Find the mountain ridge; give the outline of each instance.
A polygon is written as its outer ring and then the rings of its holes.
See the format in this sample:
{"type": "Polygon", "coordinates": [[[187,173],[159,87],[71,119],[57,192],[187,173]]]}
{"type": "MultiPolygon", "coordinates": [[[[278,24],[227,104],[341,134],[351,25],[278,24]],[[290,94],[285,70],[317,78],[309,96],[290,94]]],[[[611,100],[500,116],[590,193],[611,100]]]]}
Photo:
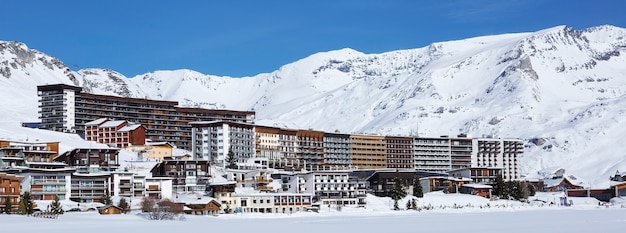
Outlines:
{"type": "Polygon", "coordinates": [[[437,42],[421,48],[393,51],[377,54],[366,54],[349,48],[317,53],[281,67],[276,71],[243,78],[207,75],[191,70],[155,71],[129,78],[113,70],[95,68],[72,71],[59,60],[34,50],[18,42],[0,42],[0,91],[24,99],[6,106],[17,110],[17,114],[2,116],[10,121],[36,121],[36,85],[60,83],[81,86],[90,93],[177,101],[184,106],[257,111],[258,124],[285,127],[349,133],[371,133],[387,135],[417,135],[431,137],[464,133],[475,136],[490,135],[521,138],[528,142],[522,171],[529,175],[550,165],[557,164],[596,183],[605,182],[591,174],[606,178],[626,163],[619,152],[626,148],[609,142],[626,133],[619,126],[625,123],[619,116],[626,111],[624,100],[626,92],[626,29],[603,25],[580,30],[559,26],[534,32],[485,36],[445,42],[437,42]],[[593,169],[576,161],[590,160],[585,156],[596,151],[607,151],[593,169]]]}

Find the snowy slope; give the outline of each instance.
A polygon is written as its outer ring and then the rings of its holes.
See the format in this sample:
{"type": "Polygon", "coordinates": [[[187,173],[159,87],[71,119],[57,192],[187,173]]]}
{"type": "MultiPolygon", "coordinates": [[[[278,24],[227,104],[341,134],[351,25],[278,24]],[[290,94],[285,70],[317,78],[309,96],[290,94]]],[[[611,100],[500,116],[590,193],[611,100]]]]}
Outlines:
{"type": "Polygon", "coordinates": [[[535,32],[498,35],[435,43],[423,48],[395,51],[379,54],[366,54],[350,49],[321,52],[284,66],[276,71],[243,78],[222,77],[202,74],[191,70],[157,71],[130,78],[109,69],[88,69],[72,71],[59,61],[16,42],[0,42],[0,95],[5,98],[16,96],[21,100],[3,103],[3,108],[16,110],[16,114],[2,113],[2,122],[37,121],[36,85],[58,83],[79,85],[94,93],[180,101],[180,105],[257,111],[258,124],[349,133],[375,133],[387,135],[406,135],[417,132],[422,136],[456,135],[463,132],[475,137],[489,135],[527,140],[527,152],[522,161],[524,173],[531,174],[545,167],[559,166],[597,186],[608,185],[606,179],[618,169],[626,169],[625,145],[616,142],[626,133],[622,116],[626,108],[624,100],[626,91],[626,29],[610,26],[601,26],[580,30],[559,26],[535,32]]]}

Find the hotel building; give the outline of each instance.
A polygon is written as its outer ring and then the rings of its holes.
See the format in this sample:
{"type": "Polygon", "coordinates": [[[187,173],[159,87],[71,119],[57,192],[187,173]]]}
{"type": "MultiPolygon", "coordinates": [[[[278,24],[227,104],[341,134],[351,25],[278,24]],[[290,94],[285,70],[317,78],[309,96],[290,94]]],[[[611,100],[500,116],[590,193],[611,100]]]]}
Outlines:
{"type": "Polygon", "coordinates": [[[154,141],[166,141],[174,143],[179,148],[191,150],[191,133],[189,122],[196,121],[208,121],[221,120],[254,124],[255,113],[250,111],[216,110],[209,109],[178,107],[178,102],[172,101],[152,100],[140,98],[133,98],[94,94],[83,92],[82,88],[63,84],[38,86],[38,90],[41,126],[44,129],[65,132],[69,132],[85,135],[85,124],[100,118],[108,118],[114,120],[122,120],[142,124],[146,129],[146,137],[154,141]]]}

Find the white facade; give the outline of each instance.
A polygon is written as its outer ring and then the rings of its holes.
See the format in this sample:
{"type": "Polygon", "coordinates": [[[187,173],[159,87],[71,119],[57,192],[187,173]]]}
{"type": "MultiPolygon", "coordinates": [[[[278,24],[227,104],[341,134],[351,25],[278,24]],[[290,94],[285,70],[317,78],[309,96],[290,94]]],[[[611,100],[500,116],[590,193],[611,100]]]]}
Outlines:
{"type": "Polygon", "coordinates": [[[233,193],[232,198],[234,206],[234,212],[249,213],[290,213],[307,211],[312,205],[312,194],[308,193],[257,193],[245,194],[233,193]]]}
{"type": "Polygon", "coordinates": [[[523,153],[523,142],[518,139],[483,138],[474,138],[472,144],[472,161],[471,163],[472,167],[485,168],[502,168],[502,176],[505,181],[515,180],[520,178],[519,163],[519,159],[523,153]]]}
{"type": "Polygon", "coordinates": [[[69,130],[69,132],[75,132],[76,126],[75,121],[76,123],[76,117],[75,113],[76,107],[76,94],[74,90],[68,89],[64,89],[63,91],[64,95],[64,99],[63,103],[64,107],[64,116],[65,122],[64,120],[63,125],[64,129],[69,130]]]}
{"type": "Polygon", "coordinates": [[[414,152],[414,166],[416,170],[431,172],[444,173],[451,169],[451,152],[450,139],[446,138],[414,138],[413,142],[414,152]]]}
{"type": "Polygon", "coordinates": [[[358,183],[352,182],[349,178],[350,171],[318,171],[314,172],[288,174],[283,176],[282,181],[283,191],[293,193],[308,193],[314,195],[314,201],[323,205],[350,206],[355,207],[364,205],[365,203],[366,190],[358,187],[358,183]]]}
{"type": "Polygon", "coordinates": [[[253,125],[220,121],[213,122],[191,122],[192,128],[192,141],[196,144],[192,145],[194,151],[192,153],[200,159],[205,159],[213,161],[218,165],[224,167],[226,166],[226,157],[231,148],[238,163],[245,163],[250,158],[255,157],[255,141],[253,125]]]}
{"type": "Polygon", "coordinates": [[[60,200],[65,200],[69,199],[71,190],[71,173],[74,169],[60,169],[66,171],[50,172],[43,170],[39,171],[35,170],[31,170],[27,172],[18,174],[24,177],[21,183],[21,188],[22,192],[26,191],[30,192],[34,200],[53,200],[55,196],[58,196],[60,200]]]}

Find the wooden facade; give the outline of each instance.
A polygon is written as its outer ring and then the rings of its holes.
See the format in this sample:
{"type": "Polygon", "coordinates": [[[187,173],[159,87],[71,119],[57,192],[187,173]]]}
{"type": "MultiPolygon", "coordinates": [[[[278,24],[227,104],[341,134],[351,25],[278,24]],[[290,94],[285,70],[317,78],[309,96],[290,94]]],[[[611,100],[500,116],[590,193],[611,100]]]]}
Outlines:
{"type": "Polygon", "coordinates": [[[386,146],[385,143],[384,136],[370,135],[351,135],[350,137],[352,144],[352,164],[359,169],[374,169],[387,168],[386,146]]]}
{"type": "Polygon", "coordinates": [[[59,146],[59,142],[52,142],[12,141],[0,140],[0,154],[7,157],[19,157],[24,158],[25,161],[34,162],[51,162],[58,154],[59,146]]]}
{"type": "Polygon", "coordinates": [[[60,162],[67,164],[72,167],[76,167],[78,172],[84,172],[115,171],[119,166],[118,157],[119,149],[111,148],[78,148],[62,154],[55,159],[55,161],[60,162]]]}
{"type": "Polygon", "coordinates": [[[121,214],[123,213],[123,209],[119,207],[112,205],[105,205],[107,206],[100,207],[97,209],[99,213],[99,214],[103,215],[108,214],[121,214]]]}
{"type": "Polygon", "coordinates": [[[6,205],[6,198],[9,198],[11,202],[11,212],[15,212],[19,205],[20,187],[20,183],[24,178],[20,176],[13,175],[4,173],[0,173],[0,212],[4,212],[6,208],[5,203],[6,205]]]}
{"type": "Polygon", "coordinates": [[[202,215],[215,215],[219,214],[222,205],[217,201],[214,199],[212,199],[205,203],[196,203],[198,202],[190,203],[185,203],[184,206],[188,208],[183,211],[187,214],[202,215]]]}

